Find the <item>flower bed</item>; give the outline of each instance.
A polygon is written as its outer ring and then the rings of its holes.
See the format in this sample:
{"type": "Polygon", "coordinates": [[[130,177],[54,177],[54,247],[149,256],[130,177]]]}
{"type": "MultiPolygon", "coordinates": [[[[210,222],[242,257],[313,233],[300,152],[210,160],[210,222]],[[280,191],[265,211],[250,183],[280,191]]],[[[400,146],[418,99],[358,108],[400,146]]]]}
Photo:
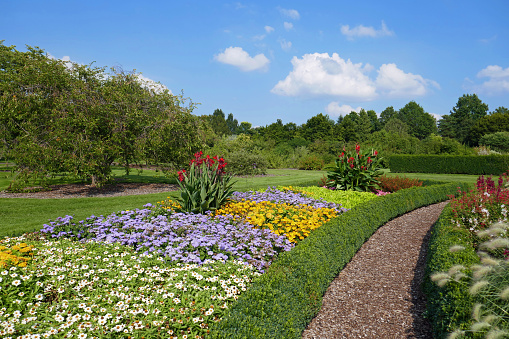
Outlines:
{"type": "Polygon", "coordinates": [[[329,219],[347,211],[339,205],[289,192],[282,192],[270,187],[266,192],[236,193],[234,202],[213,214],[175,213],[176,203],[168,201],[156,206],[148,204],[142,209],[124,211],[106,216],[93,216],[78,222],[70,216],[62,217],[44,226],[39,235],[28,235],[18,238],[5,238],[1,243],[4,255],[0,261],[6,268],[0,270],[0,278],[3,286],[0,290],[0,336],[25,338],[48,337],[108,338],[129,337],[200,338],[207,334],[211,325],[222,318],[225,311],[280,254],[293,249],[296,243],[329,219]],[[236,204],[248,204],[253,208],[243,215],[236,204]]]}

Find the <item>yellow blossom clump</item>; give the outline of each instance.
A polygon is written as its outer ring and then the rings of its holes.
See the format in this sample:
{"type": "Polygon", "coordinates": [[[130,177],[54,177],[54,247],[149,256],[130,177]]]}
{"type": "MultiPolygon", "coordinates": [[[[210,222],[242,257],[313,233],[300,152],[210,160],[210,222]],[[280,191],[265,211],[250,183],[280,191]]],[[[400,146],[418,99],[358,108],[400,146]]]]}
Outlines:
{"type": "Polygon", "coordinates": [[[169,211],[173,213],[179,210],[181,210],[182,206],[177,202],[173,201],[169,196],[168,199],[169,200],[166,200],[158,202],[157,203],[160,207],[169,211]]]}
{"type": "Polygon", "coordinates": [[[324,208],[316,208],[306,205],[277,204],[268,201],[256,202],[248,200],[244,200],[239,202],[230,202],[215,212],[215,215],[224,215],[228,214],[246,221],[260,228],[268,228],[279,235],[285,234],[290,242],[296,242],[309,236],[310,232],[318,228],[326,222],[333,218],[338,214],[334,209],[324,208]]]}
{"type": "Polygon", "coordinates": [[[34,247],[25,243],[19,243],[9,248],[0,244],[0,268],[8,267],[11,265],[21,267],[27,266],[27,261],[31,260],[31,256],[33,256],[33,252],[34,247]]]}

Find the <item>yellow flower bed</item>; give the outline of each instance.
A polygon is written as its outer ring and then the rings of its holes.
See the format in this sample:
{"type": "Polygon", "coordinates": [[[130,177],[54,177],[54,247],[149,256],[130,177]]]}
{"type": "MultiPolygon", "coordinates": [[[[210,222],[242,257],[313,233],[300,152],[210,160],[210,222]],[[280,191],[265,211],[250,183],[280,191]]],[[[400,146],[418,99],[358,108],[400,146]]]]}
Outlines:
{"type": "Polygon", "coordinates": [[[34,247],[25,243],[21,243],[15,245],[9,248],[0,244],[0,268],[5,268],[11,265],[21,267],[26,267],[28,261],[30,261],[33,254],[32,249],[33,251],[34,247]]]}
{"type": "Polygon", "coordinates": [[[285,234],[291,242],[296,242],[305,238],[309,235],[311,231],[338,215],[335,210],[327,208],[315,208],[305,205],[276,204],[268,201],[258,202],[248,200],[244,200],[240,202],[231,202],[227,204],[222,208],[216,211],[214,215],[222,215],[229,214],[242,219],[260,228],[268,228],[280,235],[285,234]]]}

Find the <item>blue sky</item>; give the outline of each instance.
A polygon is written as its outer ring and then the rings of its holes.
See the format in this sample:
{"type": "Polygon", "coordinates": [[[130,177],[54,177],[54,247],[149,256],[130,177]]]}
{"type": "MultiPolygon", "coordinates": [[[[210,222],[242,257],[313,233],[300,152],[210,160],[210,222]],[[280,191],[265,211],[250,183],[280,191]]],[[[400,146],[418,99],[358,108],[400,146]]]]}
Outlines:
{"type": "Polygon", "coordinates": [[[100,66],[120,66],[125,70],[137,70],[146,78],[162,83],[174,93],[184,92],[185,96],[200,104],[194,112],[198,115],[211,114],[218,107],[238,120],[251,122],[255,126],[263,126],[276,121],[303,123],[316,114],[323,113],[335,118],[361,108],[375,110],[378,114],[388,106],[398,109],[413,99],[428,112],[437,115],[448,114],[462,94],[475,93],[493,110],[500,106],[509,107],[509,0],[461,1],[444,0],[414,1],[239,1],[50,1],[1,0],[2,10],[0,14],[0,40],[23,51],[27,45],[40,47],[56,58],[100,66]]]}

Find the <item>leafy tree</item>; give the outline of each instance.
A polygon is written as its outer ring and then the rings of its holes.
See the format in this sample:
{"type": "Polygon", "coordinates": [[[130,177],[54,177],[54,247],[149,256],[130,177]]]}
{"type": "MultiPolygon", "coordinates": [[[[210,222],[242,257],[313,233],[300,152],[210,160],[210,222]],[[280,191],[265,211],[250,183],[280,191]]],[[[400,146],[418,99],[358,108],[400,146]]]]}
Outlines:
{"type": "Polygon", "coordinates": [[[361,109],[359,113],[359,118],[357,122],[357,126],[356,141],[363,142],[367,140],[368,139],[371,132],[374,131],[373,128],[372,121],[365,110],[361,109]]]}
{"type": "Polygon", "coordinates": [[[424,109],[414,101],[411,101],[398,111],[397,118],[406,123],[409,127],[409,134],[418,138],[423,139],[433,133],[436,133],[437,131],[436,121],[434,117],[428,113],[424,111],[424,109]]]}
{"type": "MultiPolygon", "coordinates": [[[[56,173],[69,173],[80,178],[90,178],[93,185],[102,183],[108,180],[113,162],[118,160],[128,169],[130,164],[147,158],[147,138],[161,126],[170,121],[174,115],[190,115],[194,105],[182,106],[185,101],[182,97],[171,95],[168,91],[156,92],[141,81],[137,74],[114,70],[107,75],[102,68],[65,62],[48,58],[42,49],[27,46],[27,52],[18,52],[13,45],[9,47],[0,43],[0,146],[4,154],[16,162],[21,178],[42,177],[56,173]]],[[[178,158],[174,151],[183,152],[190,149],[185,147],[167,152],[163,157],[178,158]]],[[[190,140],[200,140],[195,133],[190,140]]],[[[164,135],[168,140],[178,135],[164,135]]],[[[188,139],[180,140],[180,145],[185,145],[188,139]]]]}
{"type": "Polygon", "coordinates": [[[329,139],[332,135],[334,125],[334,121],[330,119],[328,115],[324,115],[321,113],[308,119],[306,123],[302,125],[300,132],[301,136],[305,139],[312,142],[319,139],[324,140],[329,139]]]}
{"type": "Polygon", "coordinates": [[[226,122],[229,132],[230,135],[234,135],[238,134],[239,126],[238,121],[235,119],[234,118],[232,113],[229,113],[227,118],[226,121],[226,122]]]}
{"type": "Polygon", "coordinates": [[[483,103],[476,94],[465,94],[459,98],[457,103],[450,113],[449,118],[444,119],[445,115],[440,123],[440,134],[443,136],[454,138],[464,144],[473,145],[475,142],[470,134],[472,128],[478,120],[487,115],[488,109],[488,105],[483,103]]]}
{"type": "Polygon", "coordinates": [[[251,127],[252,129],[252,124],[244,121],[240,123],[238,131],[239,134],[252,134],[251,127]]]}
{"type": "Polygon", "coordinates": [[[220,109],[216,109],[211,116],[209,116],[210,125],[216,134],[216,135],[221,136],[226,135],[230,135],[232,134],[230,129],[226,121],[224,112],[220,109]]]}
{"type": "Polygon", "coordinates": [[[397,112],[394,110],[393,106],[389,106],[389,107],[382,111],[380,115],[379,122],[382,129],[388,121],[397,116],[397,112]]]}
{"type": "Polygon", "coordinates": [[[282,119],[277,119],[277,121],[263,128],[263,133],[266,140],[273,140],[276,145],[285,142],[292,140],[296,136],[297,128],[296,123],[291,123],[283,124],[282,119]]]}
{"type": "Polygon", "coordinates": [[[384,129],[385,130],[390,133],[393,133],[404,136],[409,134],[410,129],[408,125],[399,119],[393,117],[385,124],[384,129]]]}
{"type": "Polygon", "coordinates": [[[479,142],[480,145],[488,146],[494,150],[502,152],[509,152],[509,132],[495,132],[497,133],[487,134],[482,137],[479,142]]]}
{"type": "Polygon", "coordinates": [[[489,114],[494,114],[498,113],[505,114],[509,114],[509,109],[503,106],[501,106],[499,107],[489,114]]]}
{"type": "Polygon", "coordinates": [[[375,111],[373,110],[368,110],[367,113],[371,123],[373,133],[375,131],[379,131],[382,127],[377,115],[375,111]]]}
{"type": "Polygon", "coordinates": [[[479,144],[481,139],[484,135],[491,134],[498,132],[509,132],[509,112],[503,114],[501,109],[500,112],[494,113],[490,115],[485,116],[479,119],[472,127],[469,134],[469,139],[473,147],[479,144]]]}

